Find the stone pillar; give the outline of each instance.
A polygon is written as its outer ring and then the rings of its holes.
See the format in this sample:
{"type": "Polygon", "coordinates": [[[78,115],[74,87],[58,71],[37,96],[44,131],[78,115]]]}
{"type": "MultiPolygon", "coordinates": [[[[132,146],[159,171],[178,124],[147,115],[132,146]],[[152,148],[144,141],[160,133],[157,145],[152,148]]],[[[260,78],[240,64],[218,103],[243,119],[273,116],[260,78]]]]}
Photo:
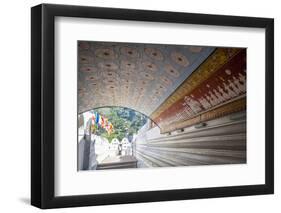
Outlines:
{"type": "Polygon", "coordinates": [[[84,136],[80,142],[79,141],[78,150],[78,170],[88,170],[89,168],[89,164],[90,146],[91,142],[89,136],[85,135],[84,136]]]}
{"type": "Polygon", "coordinates": [[[92,170],[96,169],[97,165],[95,150],[95,140],[92,140],[91,137],[92,137],[91,132],[91,119],[87,122],[87,126],[85,130],[84,136],[78,145],[78,170],[92,170]]]}
{"type": "Polygon", "coordinates": [[[96,170],[98,162],[97,163],[95,149],[95,144],[96,140],[94,140],[96,139],[92,140],[89,148],[90,152],[89,153],[89,170],[96,170]]]}

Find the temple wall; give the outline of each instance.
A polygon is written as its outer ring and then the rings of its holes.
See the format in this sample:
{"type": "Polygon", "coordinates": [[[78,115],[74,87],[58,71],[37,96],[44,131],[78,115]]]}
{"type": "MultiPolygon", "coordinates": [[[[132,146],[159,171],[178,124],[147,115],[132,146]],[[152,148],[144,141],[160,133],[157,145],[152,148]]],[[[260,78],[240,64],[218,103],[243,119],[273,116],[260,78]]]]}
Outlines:
{"type": "Polygon", "coordinates": [[[201,125],[201,124],[192,126],[168,133],[160,134],[160,130],[159,127],[154,127],[146,132],[141,132],[136,138],[136,156],[139,162],[142,167],[156,167],[179,166],[204,165],[225,164],[233,164],[246,163],[246,114],[244,110],[243,112],[232,114],[221,118],[208,121],[201,125]]]}
{"type": "Polygon", "coordinates": [[[149,116],[161,129],[161,133],[169,132],[209,120],[217,118],[236,112],[242,111],[246,109],[246,49],[243,49],[230,56],[225,51],[223,55],[229,60],[225,63],[221,64],[215,61],[219,56],[221,54],[214,54],[204,63],[188,78],[185,81],[162,105],[149,116]]]}

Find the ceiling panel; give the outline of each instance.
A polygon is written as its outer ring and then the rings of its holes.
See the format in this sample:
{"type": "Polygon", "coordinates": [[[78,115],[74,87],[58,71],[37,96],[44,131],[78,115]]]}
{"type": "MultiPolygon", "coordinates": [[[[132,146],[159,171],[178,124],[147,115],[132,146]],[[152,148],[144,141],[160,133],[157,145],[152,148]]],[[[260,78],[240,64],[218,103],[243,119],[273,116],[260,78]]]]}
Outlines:
{"type": "Polygon", "coordinates": [[[212,54],[215,48],[209,47],[174,45],[148,44],[122,43],[102,42],[78,41],[78,107],[79,113],[95,108],[107,106],[119,106],[131,108],[149,116],[185,81],[196,68],[212,54]]]}

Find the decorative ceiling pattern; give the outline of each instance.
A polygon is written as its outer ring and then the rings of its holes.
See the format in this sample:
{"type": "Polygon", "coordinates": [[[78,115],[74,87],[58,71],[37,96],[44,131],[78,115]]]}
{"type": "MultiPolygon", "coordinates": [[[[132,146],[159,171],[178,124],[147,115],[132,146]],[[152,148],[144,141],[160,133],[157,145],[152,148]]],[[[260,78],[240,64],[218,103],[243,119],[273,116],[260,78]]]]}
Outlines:
{"type": "Polygon", "coordinates": [[[149,116],[192,74],[216,49],[212,47],[207,47],[175,45],[149,44],[123,43],[101,42],[79,41],[78,44],[78,109],[79,113],[95,108],[109,106],[119,106],[131,108],[149,116]]]}
{"type": "Polygon", "coordinates": [[[152,116],[153,120],[159,125],[162,133],[185,127],[206,120],[225,115],[227,112],[230,113],[247,108],[246,107],[246,49],[240,49],[232,52],[230,55],[226,48],[218,50],[204,63],[174,92],[172,96],[163,103],[152,116]],[[205,71],[210,69],[207,65],[215,65],[210,73],[205,71]],[[219,62],[225,60],[228,62],[221,66],[219,62]],[[223,55],[226,57],[215,57],[213,56],[223,55]]]}

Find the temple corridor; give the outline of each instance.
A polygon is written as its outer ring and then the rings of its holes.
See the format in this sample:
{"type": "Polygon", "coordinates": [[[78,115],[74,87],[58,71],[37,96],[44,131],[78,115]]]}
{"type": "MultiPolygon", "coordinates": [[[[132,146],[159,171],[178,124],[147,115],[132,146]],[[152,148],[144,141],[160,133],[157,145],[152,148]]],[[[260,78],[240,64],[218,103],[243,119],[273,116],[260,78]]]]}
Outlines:
{"type": "Polygon", "coordinates": [[[246,102],[247,98],[246,73],[246,48],[240,48],[153,44],[144,44],[79,41],[78,46],[79,58],[78,67],[78,170],[100,170],[109,169],[189,166],[233,164],[243,164],[247,163],[246,152],[246,102]]]}

